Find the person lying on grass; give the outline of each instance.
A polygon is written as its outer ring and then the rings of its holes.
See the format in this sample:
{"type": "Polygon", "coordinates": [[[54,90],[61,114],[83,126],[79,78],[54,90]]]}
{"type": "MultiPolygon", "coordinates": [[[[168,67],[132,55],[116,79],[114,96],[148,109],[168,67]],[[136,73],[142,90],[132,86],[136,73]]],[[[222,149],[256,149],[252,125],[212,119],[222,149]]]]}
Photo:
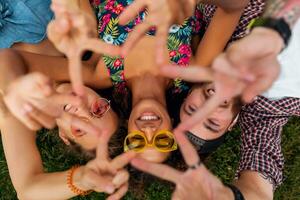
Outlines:
{"type": "MultiPolygon", "coordinates": [[[[48,79],[44,75],[36,73],[32,73],[18,78],[13,84],[14,94],[19,96],[21,101],[25,99],[47,108],[50,112],[56,112],[61,111],[57,121],[60,126],[64,126],[71,131],[69,135],[65,135],[64,137],[87,148],[90,144],[86,142],[87,138],[91,137],[96,145],[96,158],[87,163],[86,165],[73,167],[69,170],[61,172],[48,173],[44,170],[41,158],[36,142],[36,132],[30,130],[14,117],[6,107],[4,100],[8,96],[1,97],[1,117],[0,121],[1,135],[10,176],[14,186],[20,199],[47,199],[51,200],[60,199],[67,199],[79,195],[85,195],[91,191],[104,192],[110,194],[110,199],[120,199],[127,191],[129,174],[123,167],[135,156],[135,152],[129,152],[119,156],[114,159],[110,159],[108,155],[108,141],[112,134],[108,129],[104,130],[102,126],[96,125],[100,123],[105,123],[109,124],[111,118],[116,116],[112,111],[106,110],[101,120],[98,112],[93,112],[99,109],[92,110],[98,106],[91,104],[91,110],[79,106],[74,97],[69,95],[70,90],[67,90],[65,86],[60,86],[50,94],[45,96],[45,91],[49,89],[48,79]],[[72,104],[72,108],[67,107],[72,104]],[[78,132],[79,129],[83,131],[78,132]]],[[[51,120],[51,117],[41,115],[34,109],[27,112],[26,117],[33,117],[40,122],[44,120],[51,120]]],[[[95,100],[101,99],[96,93],[89,89],[86,92],[91,103],[95,100]]],[[[14,101],[16,104],[18,107],[18,101],[14,101]]],[[[18,112],[22,112],[21,108],[18,112]]]]}

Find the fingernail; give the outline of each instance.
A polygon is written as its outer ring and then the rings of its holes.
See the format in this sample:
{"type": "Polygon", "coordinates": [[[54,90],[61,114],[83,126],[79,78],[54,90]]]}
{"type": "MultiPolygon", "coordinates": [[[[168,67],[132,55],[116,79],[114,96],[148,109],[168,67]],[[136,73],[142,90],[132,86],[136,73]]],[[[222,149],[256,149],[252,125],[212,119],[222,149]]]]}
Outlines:
{"type": "Polygon", "coordinates": [[[67,111],[69,111],[72,107],[72,105],[70,104],[68,104],[64,106],[64,110],[67,111]]]}
{"type": "Polygon", "coordinates": [[[121,52],[121,58],[125,58],[126,56],[126,52],[127,51],[123,50],[121,52]]]}
{"type": "Polygon", "coordinates": [[[25,104],[24,107],[25,112],[31,112],[33,110],[32,106],[28,105],[30,104],[25,104]]]}
{"type": "Polygon", "coordinates": [[[115,187],[113,186],[107,186],[106,188],[106,192],[110,194],[114,192],[115,191],[115,187]]]}
{"type": "Polygon", "coordinates": [[[253,82],[255,80],[255,76],[251,74],[247,74],[244,78],[246,81],[253,82]]]}

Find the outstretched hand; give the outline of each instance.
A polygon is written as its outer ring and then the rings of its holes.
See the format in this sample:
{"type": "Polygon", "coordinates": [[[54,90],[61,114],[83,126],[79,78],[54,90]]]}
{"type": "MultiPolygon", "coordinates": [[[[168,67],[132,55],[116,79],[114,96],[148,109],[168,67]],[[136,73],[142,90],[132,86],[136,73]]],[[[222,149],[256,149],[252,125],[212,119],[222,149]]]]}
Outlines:
{"type": "Polygon", "coordinates": [[[145,20],[141,23],[136,26],[134,31],[130,33],[128,38],[124,44],[122,51],[123,56],[127,55],[128,53],[143,35],[152,28],[156,26],[157,50],[157,61],[160,65],[163,61],[164,55],[164,50],[166,46],[170,26],[175,23],[181,24],[183,21],[192,15],[195,9],[196,2],[193,0],[186,0],[188,1],[180,0],[175,1],[171,0],[135,0],[132,4],[128,6],[123,13],[119,16],[119,22],[121,25],[125,25],[137,17],[138,13],[142,11],[146,8],[148,14],[145,20]]]}
{"type": "Polygon", "coordinates": [[[21,77],[12,82],[8,87],[3,99],[7,107],[13,115],[30,129],[36,131],[43,127],[49,128],[53,128],[55,125],[55,119],[63,114],[63,106],[67,104],[79,105],[81,104],[81,100],[73,95],[69,94],[59,94],[54,91],[53,85],[50,79],[44,75],[39,73],[32,73],[21,77]]]}
{"type": "Polygon", "coordinates": [[[111,160],[108,154],[108,144],[110,136],[107,134],[102,134],[99,139],[99,141],[96,154],[96,158],[88,163],[82,167],[82,177],[80,185],[82,190],[92,190],[98,192],[105,192],[111,195],[107,198],[113,200],[117,199],[121,199],[126,193],[128,188],[129,173],[123,168],[135,157],[136,153],[134,152],[127,152],[122,154],[111,160]]]}
{"type": "Polygon", "coordinates": [[[181,122],[175,131],[183,132],[191,128],[200,121],[210,114],[224,101],[240,96],[245,103],[251,102],[256,96],[261,94],[272,86],[272,84],[278,76],[280,71],[280,66],[277,57],[283,46],[283,42],[279,35],[274,31],[262,28],[255,28],[248,36],[232,44],[225,52],[220,55],[213,61],[212,68],[206,68],[198,66],[190,66],[187,68],[183,68],[172,66],[162,68],[162,72],[165,76],[173,78],[181,78],[188,81],[194,82],[213,81],[215,85],[216,94],[203,104],[203,106],[193,115],[186,121],[181,122]]]}
{"type": "Polygon", "coordinates": [[[71,3],[63,3],[66,1],[58,1],[54,0],[51,6],[54,12],[56,17],[53,21],[49,23],[47,32],[49,39],[53,42],[57,49],[66,55],[69,60],[69,69],[70,77],[73,87],[75,93],[80,96],[84,96],[84,90],[81,69],[81,58],[84,52],[88,50],[102,54],[114,56],[120,55],[120,48],[106,43],[97,39],[97,26],[96,19],[78,8],[71,3]]]}
{"type": "Polygon", "coordinates": [[[168,166],[164,164],[160,164],[149,162],[145,160],[141,159],[135,159],[131,161],[131,164],[138,169],[151,174],[158,177],[169,181],[177,185],[172,197],[173,200],[183,200],[187,199],[191,200],[206,199],[225,199],[232,196],[230,189],[224,186],[221,181],[207,170],[204,164],[199,164],[201,163],[196,151],[192,145],[188,140],[185,135],[177,132],[176,137],[177,141],[185,161],[188,166],[191,166],[187,171],[183,172],[179,171],[168,166]]]}

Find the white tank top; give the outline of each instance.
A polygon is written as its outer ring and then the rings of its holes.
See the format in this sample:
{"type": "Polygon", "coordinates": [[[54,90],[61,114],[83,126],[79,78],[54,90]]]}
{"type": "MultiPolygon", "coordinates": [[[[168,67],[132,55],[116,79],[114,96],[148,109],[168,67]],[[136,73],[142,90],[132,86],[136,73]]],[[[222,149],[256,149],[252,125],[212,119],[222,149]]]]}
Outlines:
{"type": "Polygon", "coordinates": [[[279,78],[274,83],[272,87],[266,92],[262,95],[271,99],[278,99],[286,97],[295,97],[300,98],[300,21],[299,19],[293,29],[293,34],[289,45],[287,49],[282,52],[278,57],[279,61],[281,65],[281,72],[279,78]]]}

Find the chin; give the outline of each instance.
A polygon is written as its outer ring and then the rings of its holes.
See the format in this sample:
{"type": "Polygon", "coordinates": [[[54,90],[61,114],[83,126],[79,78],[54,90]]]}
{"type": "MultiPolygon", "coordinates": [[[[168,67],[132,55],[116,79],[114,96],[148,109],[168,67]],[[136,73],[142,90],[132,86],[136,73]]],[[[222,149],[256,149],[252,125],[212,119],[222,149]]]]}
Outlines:
{"type": "Polygon", "coordinates": [[[156,150],[146,150],[146,151],[138,155],[138,157],[139,157],[147,161],[155,163],[161,163],[165,161],[166,161],[170,154],[171,153],[167,153],[159,152],[156,150]]]}

